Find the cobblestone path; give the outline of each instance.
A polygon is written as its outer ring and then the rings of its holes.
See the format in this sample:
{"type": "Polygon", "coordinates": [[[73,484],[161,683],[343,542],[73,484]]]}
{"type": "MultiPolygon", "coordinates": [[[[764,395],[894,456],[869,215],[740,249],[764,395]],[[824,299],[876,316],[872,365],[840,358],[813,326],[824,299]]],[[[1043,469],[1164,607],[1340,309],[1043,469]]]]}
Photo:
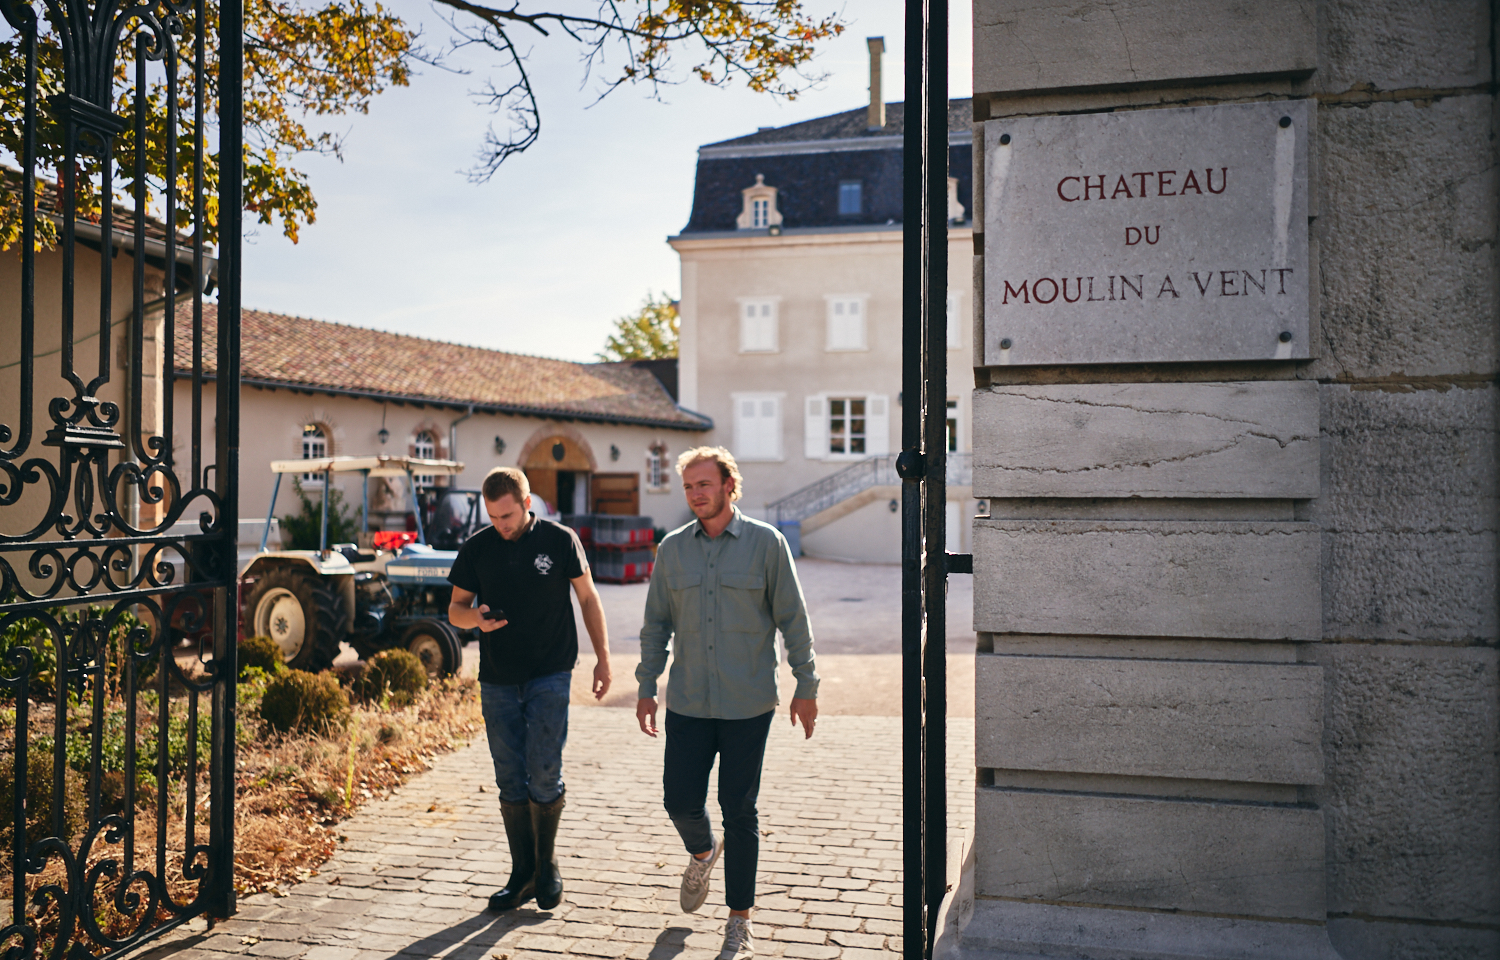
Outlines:
{"type": "MultiPolygon", "coordinates": [[[[245,898],[236,918],[151,949],[150,960],[232,960],[232,955],[290,960],[407,960],[442,957],[454,960],[527,960],[557,956],[705,960],[717,956],[725,918],[721,868],[716,869],[710,901],[698,915],[680,913],[677,886],[687,857],[660,803],[661,742],[639,734],[629,710],[574,707],[565,761],[568,802],[557,844],[567,891],[562,905],[545,913],[531,905],[501,916],[484,912],[485,899],[507,879],[508,857],[484,738],[454,753],[387,799],[370,803],[340,828],[347,841],[316,877],[282,892],[245,898]]],[[[867,960],[900,954],[901,854],[900,720],[895,717],[824,716],[810,742],[789,728],[783,709],[771,731],[760,799],[762,838],[755,919],[759,956],[867,960]]],[[[973,817],[972,722],[952,723],[949,750],[951,834],[959,837],[973,817]]]]}

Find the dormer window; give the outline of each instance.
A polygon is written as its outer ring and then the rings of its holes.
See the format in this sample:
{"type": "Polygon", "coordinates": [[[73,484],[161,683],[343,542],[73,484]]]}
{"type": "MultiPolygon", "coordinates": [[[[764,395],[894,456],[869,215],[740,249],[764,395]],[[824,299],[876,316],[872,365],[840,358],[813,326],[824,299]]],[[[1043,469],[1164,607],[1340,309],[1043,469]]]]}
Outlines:
{"type": "Polygon", "coordinates": [[[857,180],[841,181],[838,188],[838,215],[843,216],[853,216],[862,213],[862,182],[857,180]]]}
{"type": "Polygon", "coordinates": [[[947,177],[947,216],[949,221],[953,223],[963,223],[967,212],[958,199],[958,179],[954,177],[947,177]]]}
{"type": "Polygon", "coordinates": [[[743,209],[736,222],[739,229],[765,229],[780,226],[783,217],[777,207],[777,188],[765,185],[763,174],[756,174],[756,184],[742,191],[743,209]]]}

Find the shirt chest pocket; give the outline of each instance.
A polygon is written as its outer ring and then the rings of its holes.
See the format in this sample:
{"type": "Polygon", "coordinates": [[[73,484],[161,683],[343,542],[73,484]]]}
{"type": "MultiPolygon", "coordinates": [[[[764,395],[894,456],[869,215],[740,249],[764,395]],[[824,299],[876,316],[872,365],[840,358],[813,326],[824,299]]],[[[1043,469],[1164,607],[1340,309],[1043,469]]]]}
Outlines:
{"type": "Polygon", "coordinates": [[[729,631],[762,632],[772,628],[772,622],[765,588],[766,582],[764,575],[746,574],[725,574],[720,577],[720,606],[723,621],[719,628],[729,631]]]}
{"type": "Polygon", "coordinates": [[[667,586],[670,593],[675,629],[679,632],[686,630],[696,632],[702,627],[702,576],[697,574],[677,574],[667,578],[667,586]]]}

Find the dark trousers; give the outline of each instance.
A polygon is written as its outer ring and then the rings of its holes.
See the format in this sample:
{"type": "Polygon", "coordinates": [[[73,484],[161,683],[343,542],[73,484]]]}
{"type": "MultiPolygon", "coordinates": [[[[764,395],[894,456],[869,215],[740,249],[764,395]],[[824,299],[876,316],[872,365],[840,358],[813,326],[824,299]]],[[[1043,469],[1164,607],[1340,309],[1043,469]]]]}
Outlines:
{"type": "Polygon", "coordinates": [[[706,808],[709,775],[717,755],[719,759],[718,796],[724,835],[723,852],[727,906],[733,910],[747,910],[753,907],[759,840],[757,801],[766,742],[774,711],[750,719],[730,720],[688,717],[667,710],[665,719],[664,804],[689,853],[700,854],[713,849],[713,836],[706,808]]]}

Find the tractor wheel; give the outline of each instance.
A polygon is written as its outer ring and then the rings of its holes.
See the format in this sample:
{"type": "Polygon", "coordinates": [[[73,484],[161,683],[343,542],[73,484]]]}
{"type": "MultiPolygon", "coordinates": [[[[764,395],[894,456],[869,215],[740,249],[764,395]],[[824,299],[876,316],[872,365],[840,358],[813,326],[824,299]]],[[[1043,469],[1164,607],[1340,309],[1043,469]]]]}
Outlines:
{"type": "Polygon", "coordinates": [[[436,679],[451,676],[458,671],[462,657],[461,648],[454,633],[444,624],[434,620],[423,620],[412,625],[403,636],[403,646],[421,660],[430,678],[436,679]]]}
{"type": "Polygon", "coordinates": [[[345,614],[343,597],[334,583],[294,568],[283,567],[274,570],[259,579],[252,588],[247,604],[254,635],[269,636],[277,643],[285,663],[292,668],[313,672],[328,668],[339,653],[345,614]]]}

